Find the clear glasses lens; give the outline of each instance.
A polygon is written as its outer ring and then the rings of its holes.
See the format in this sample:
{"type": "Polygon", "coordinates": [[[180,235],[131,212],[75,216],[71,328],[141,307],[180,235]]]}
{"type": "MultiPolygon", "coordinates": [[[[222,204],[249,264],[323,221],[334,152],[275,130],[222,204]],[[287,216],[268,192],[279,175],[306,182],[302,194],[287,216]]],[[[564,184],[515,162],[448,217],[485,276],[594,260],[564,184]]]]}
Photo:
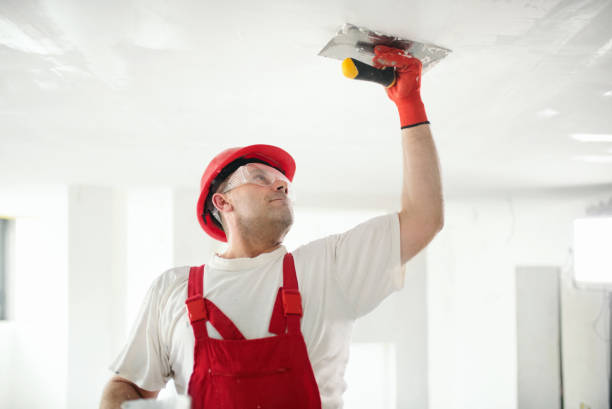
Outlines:
{"type": "Polygon", "coordinates": [[[290,185],[290,181],[286,177],[286,176],[276,169],[266,165],[257,163],[249,163],[239,168],[231,175],[225,188],[222,193],[224,193],[241,185],[249,183],[256,184],[262,186],[270,186],[278,180],[284,181],[288,185],[290,185]]]}
{"type": "MultiPolygon", "coordinates": [[[[249,163],[238,168],[229,178],[226,186],[221,193],[225,193],[237,187],[247,183],[256,184],[262,186],[271,186],[278,180],[284,181],[287,185],[287,198],[293,203],[295,203],[296,198],[294,189],[291,183],[285,175],[276,169],[264,164],[256,163],[249,163]]],[[[212,211],[213,216],[220,222],[220,217],[218,209],[214,208],[212,211]]]]}

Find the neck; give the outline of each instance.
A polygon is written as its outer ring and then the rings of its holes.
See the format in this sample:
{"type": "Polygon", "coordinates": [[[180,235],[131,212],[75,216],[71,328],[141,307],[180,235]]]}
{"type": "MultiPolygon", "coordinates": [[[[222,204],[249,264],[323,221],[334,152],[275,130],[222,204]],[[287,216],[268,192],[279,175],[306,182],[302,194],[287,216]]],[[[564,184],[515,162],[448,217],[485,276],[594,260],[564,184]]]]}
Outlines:
{"type": "Polygon", "coordinates": [[[289,226],[285,223],[272,222],[265,220],[254,220],[254,221],[238,223],[228,228],[228,242],[229,246],[227,250],[219,256],[223,258],[252,258],[264,253],[268,253],[277,249],[282,245],[282,241],[288,230],[289,226]]]}

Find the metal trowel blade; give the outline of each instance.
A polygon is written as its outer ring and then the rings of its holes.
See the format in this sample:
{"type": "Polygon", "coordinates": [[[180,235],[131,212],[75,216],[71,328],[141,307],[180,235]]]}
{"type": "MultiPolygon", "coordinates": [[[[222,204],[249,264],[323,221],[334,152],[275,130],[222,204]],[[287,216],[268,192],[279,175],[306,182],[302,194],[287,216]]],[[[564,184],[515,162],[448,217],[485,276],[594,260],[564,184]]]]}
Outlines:
{"type": "Polygon", "coordinates": [[[374,55],[374,47],[378,45],[383,45],[401,49],[415,57],[421,60],[423,73],[431,68],[450,53],[451,50],[431,44],[423,43],[381,33],[347,23],[345,23],[336,36],[332,38],[324,48],[317,55],[343,60],[350,57],[372,66],[372,59],[374,55]]]}

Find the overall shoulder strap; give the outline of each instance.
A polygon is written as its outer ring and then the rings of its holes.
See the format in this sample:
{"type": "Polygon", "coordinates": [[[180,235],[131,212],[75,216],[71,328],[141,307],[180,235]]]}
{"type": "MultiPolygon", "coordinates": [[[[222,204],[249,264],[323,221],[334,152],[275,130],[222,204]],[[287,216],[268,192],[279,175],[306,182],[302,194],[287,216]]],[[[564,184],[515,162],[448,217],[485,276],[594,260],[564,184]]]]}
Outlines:
{"type": "Polygon", "coordinates": [[[293,257],[291,253],[287,253],[284,258],[283,263],[283,285],[278,291],[269,328],[269,332],[279,335],[284,333],[287,328],[289,334],[295,334],[300,332],[300,321],[303,314],[301,296],[299,291],[298,284],[293,257]]]}
{"type": "Polygon", "coordinates": [[[198,294],[203,295],[203,279],[204,265],[197,267],[190,267],[188,286],[188,297],[192,297],[198,294]]]}
{"type": "Polygon", "coordinates": [[[197,267],[191,267],[189,272],[188,287],[188,296],[185,302],[188,310],[188,314],[194,333],[196,340],[204,339],[208,337],[206,326],[207,316],[207,311],[203,296],[203,283],[204,265],[197,267]]]}
{"type": "Polygon", "coordinates": [[[295,267],[294,259],[291,253],[286,253],[283,260],[283,288],[288,289],[294,290],[298,291],[298,284],[295,267]]]}
{"type": "Polygon", "coordinates": [[[211,301],[203,297],[203,288],[204,266],[199,267],[192,267],[190,270],[188,288],[188,297],[186,301],[190,319],[196,339],[208,337],[206,325],[206,321],[210,321],[211,325],[217,330],[223,339],[227,339],[242,340],[246,338],[243,335],[231,320],[211,301]]]}

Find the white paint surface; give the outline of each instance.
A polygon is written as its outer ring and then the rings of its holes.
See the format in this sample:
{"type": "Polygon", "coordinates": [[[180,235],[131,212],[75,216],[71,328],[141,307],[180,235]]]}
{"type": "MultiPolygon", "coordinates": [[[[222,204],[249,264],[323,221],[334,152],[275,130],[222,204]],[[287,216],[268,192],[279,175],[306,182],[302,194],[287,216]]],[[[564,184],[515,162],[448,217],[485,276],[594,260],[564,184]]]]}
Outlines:
{"type": "Polygon", "coordinates": [[[262,2],[120,1],[95,2],[44,0],[34,3],[7,1],[0,3],[0,58],[3,81],[0,85],[0,158],[4,171],[0,173],[0,180],[45,181],[106,185],[133,184],[196,187],[206,163],[223,148],[253,143],[272,143],[284,147],[298,158],[297,180],[304,195],[318,192],[351,194],[375,185],[377,194],[394,195],[400,182],[401,162],[397,112],[380,87],[342,78],[339,61],[317,57],[317,53],[346,21],[402,36],[431,42],[453,49],[453,53],[423,77],[422,92],[440,153],[447,192],[471,190],[599,184],[612,183],[612,161],[572,161],[573,156],[609,156],[610,143],[582,144],[567,138],[572,133],[612,134],[612,99],[605,97],[612,87],[611,73],[612,4],[607,0],[533,2],[529,0],[451,2],[447,0],[424,2],[342,2],[266,0],[262,2]],[[559,115],[541,115],[551,108],[559,115]]]}

